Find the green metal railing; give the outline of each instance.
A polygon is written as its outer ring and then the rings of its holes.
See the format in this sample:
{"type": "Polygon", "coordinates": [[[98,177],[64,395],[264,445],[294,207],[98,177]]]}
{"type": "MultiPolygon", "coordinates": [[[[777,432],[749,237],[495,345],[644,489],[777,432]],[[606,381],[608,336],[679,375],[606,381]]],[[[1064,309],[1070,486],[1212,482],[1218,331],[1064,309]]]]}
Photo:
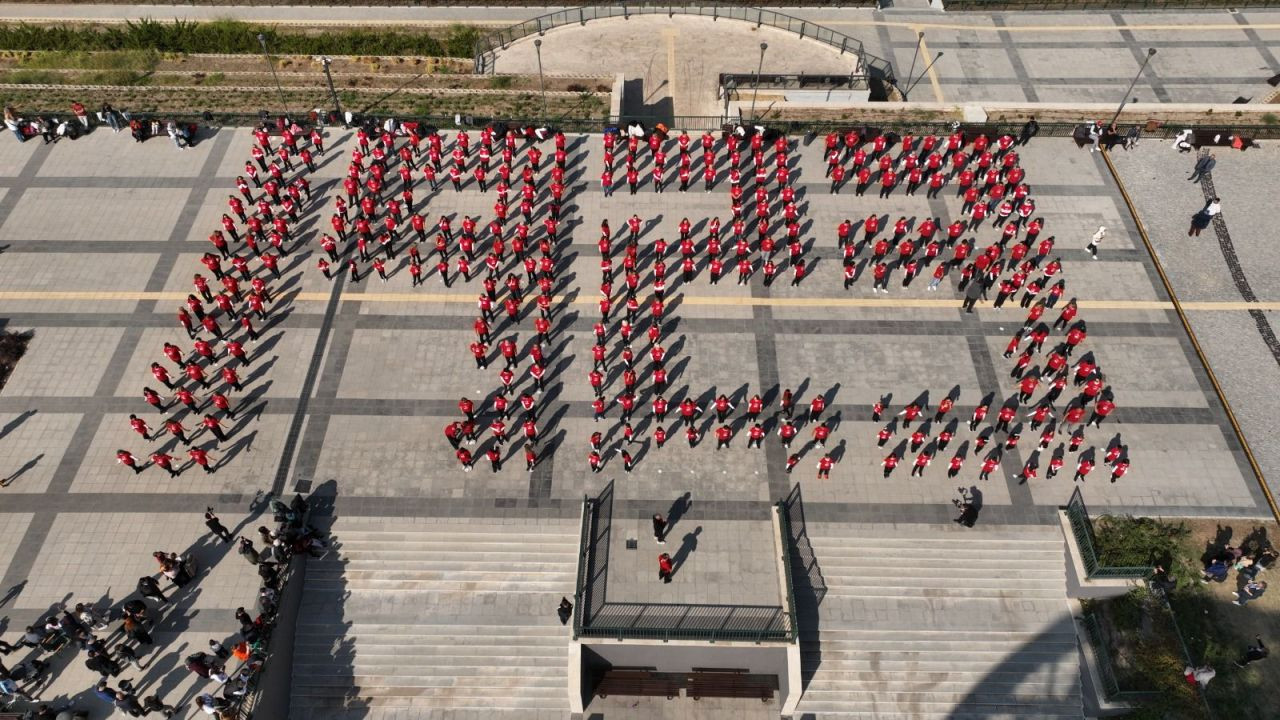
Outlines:
{"type": "Polygon", "coordinates": [[[714,20],[724,18],[755,23],[757,28],[765,25],[797,34],[799,38],[814,40],[857,56],[863,72],[891,84],[895,81],[892,66],[888,60],[866,53],[861,41],[816,23],[772,10],[711,0],[685,3],[628,2],[572,8],[543,15],[508,27],[478,39],[475,48],[475,73],[480,74],[494,72],[497,51],[520,39],[534,34],[541,35],[552,28],[574,24],[584,25],[589,20],[648,14],[680,14],[710,17],[714,20]]]}
{"type": "MultiPolygon", "coordinates": [[[[607,599],[607,580],[612,510],[612,483],[596,498],[584,497],[573,618],[573,638],[589,637],[621,640],[635,639],[772,642],[793,642],[796,635],[789,561],[784,551],[784,560],[787,564],[787,605],[730,605],[675,603],[612,602],[607,599]]],[[[784,541],[788,531],[784,525],[784,541]]]]}
{"type": "Polygon", "coordinates": [[[594,510],[594,501],[584,494],[583,503],[577,577],[575,588],[573,618],[573,625],[575,637],[579,635],[583,622],[582,618],[589,615],[585,606],[590,600],[586,586],[587,568],[591,545],[590,541],[594,510]]]}
{"type": "Polygon", "coordinates": [[[1104,635],[1096,616],[1092,613],[1085,613],[1082,618],[1083,623],[1088,634],[1097,672],[1102,684],[1101,691],[1105,699],[1110,700],[1115,699],[1120,693],[1118,681],[1115,674],[1110,655],[1110,648],[1104,639],[1104,635]]]}
{"type": "Polygon", "coordinates": [[[785,580],[786,595],[784,599],[784,605],[791,634],[791,639],[794,639],[798,632],[795,609],[796,605],[791,554],[793,540],[791,534],[790,521],[788,515],[788,509],[784,501],[780,501],[775,504],[779,520],[781,555],[785,580]]]}
{"type": "Polygon", "coordinates": [[[1064,509],[1070,522],[1072,532],[1084,565],[1086,579],[1100,578],[1119,579],[1143,579],[1149,577],[1154,569],[1150,566],[1115,567],[1101,566],[1096,549],[1096,541],[1090,519],[1079,488],[1076,488],[1064,509]]]}
{"type": "Polygon", "coordinates": [[[795,627],[782,606],[725,605],[672,603],[606,602],[599,606],[589,622],[580,629],[579,636],[609,638],[618,640],[633,639],[692,640],[711,641],[792,642],[795,627]]]}

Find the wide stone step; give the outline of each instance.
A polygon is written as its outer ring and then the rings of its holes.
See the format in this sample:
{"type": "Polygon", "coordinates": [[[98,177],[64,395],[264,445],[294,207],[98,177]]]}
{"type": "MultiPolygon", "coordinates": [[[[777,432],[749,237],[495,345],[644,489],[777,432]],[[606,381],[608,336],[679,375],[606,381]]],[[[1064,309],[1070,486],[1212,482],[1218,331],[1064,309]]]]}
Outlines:
{"type": "Polygon", "coordinates": [[[881,584],[887,582],[894,584],[927,585],[953,585],[959,587],[1046,587],[1050,586],[1065,587],[1065,582],[1061,573],[1056,574],[1042,570],[1019,570],[996,576],[977,570],[947,570],[936,572],[926,572],[915,569],[905,573],[901,567],[877,566],[853,567],[835,564],[823,567],[823,576],[828,589],[845,584],[881,584]]]}
{"type": "MultiPolygon", "coordinates": [[[[496,687],[408,687],[401,685],[383,685],[375,681],[370,684],[342,687],[329,683],[307,684],[305,694],[314,697],[344,697],[354,690],[355,696],[388,699],[470,699],[475,701],[494,700],[495,707],[515,707],[502,701],[518,701],[549,700],[567,704],[567,687],[539,687],[519,688],[509,696],[495,691],[496,687]]],[[[295,684],[300,679],[295,677],[295,684]]]]}
{"type": "Polygon", "coordinates": [[[806,664],[812,663],[830,672],[876,672],[945,673],[953,675],[982,677],[999,667],[1007,671],[1015,669],[1030,671],[1040,667],[1057,666],[1067,673],[1077,666],[1077,657],[1069,654],[1048,654],[1038,657],[1029,657],[1022,660],[994,660],[987,658],[952,659],[927,656],[916,658],[901,658],[864,655],[835,656],[823,652],[820,658],[814,654],[802,652],[802,662],[806,664]]]}
{"type": "Polygon", "coordinates": [[[906,543],[937,538],[952,538],[975,541],[994,538],[1005,539],[1039,539],[1061,537],[1061,532],[1057,525],[980,525],[975,528],[962,528],[952,524],[902,523],[884,523],[870,522],[862,523],[828,522],[807,522],[807,530],[815,535],[882,537],[895,538],[906,543]]]}
{"type": "Polygon", "coordinates": [[[431,623],[355,622],[327,621],[304,617],[299,618],[298,627],[307,629],[307,633],[299,633],[299,641],[305,641],[308,633],[334,631],[343,635],[357,635],[363,637],[385,635],[395,637],[440,638],[462,637],[479,642],[517,637],[562,639],[570,630],[553,619],[545,623],[515,624],[496,624],[474,623],[442,624],[440,616],[430,617],[431,623]]]}
{"type": "Polygon", "coordinates": [[[516,564],[499,565],[493,564],[476,567],[460,566],[453,568],[433,566],[425,563],[418,567],[400,567],[397,563],[382,569],[370,563],[354,567],[347,565],[333,564],[312,569],[308,567],[308,581],[314,575],[318,578],[324,578],[334,574],[342,574],[354,580],[381,576],[385,579],[441,579],[474,578],[488,580],[506,580],[512,578],[542,580],[551,577],[576,577],[576,568],[570,566],[528,567],[516,564]]]}
{"type": "MultiPolygon", "coordinates": [[[[316,717],[325,720],[571,720],[571,714],[567,709],[491,708],[480,711],[472,709],[423,709],[423,715],[409,714],[390,707],[385,713],[371,713],[370,709],[354,700],[351,707],[343,707],[334,701],[313,699],[312,703],[320,703],[324,707],[308,704],[307,709],[313,711],[309,714],[296,713],[291,717],[296,720],[311,720],[316,717]]],[[[295,697],[293,707],[299,707],[299,700],[295,697]]]]}
{"type": "Polygon", "coordinates": [[[539,658],[542,664],[515,665],[472,662],[468,664],[457,664],[442,666],[420,664],[406,665],[409,659],[403,660],[399,666],[390,660],[386,663],[364,663],[358,656],[353,665],[313,662],[302,664],[294,663],[295,668],[306,668],[307,674],[320,675],[346,682],[354,675],[365,675],[372,674],[384,677],[408,676],[415,677],[506,677],[529,678],[559,678],[562,685],[567,674],[567,655],[555,662],[545,658],[539,658]]]}
{"type": "Polygon", "coordinates": [[[434,526],[438,529],[422,530],[373,530],[336,528],[331,531],[332,537],[341,543],[366,541],[395,543],[415,542],[453,543],[457,544],[484,543],[508,544],[525,542],[541,544],[577,546],[581,538],[579,530],[536,530],[537,526],[523,524],[509,526],[505,529],[481,528],[472,529],[468,526],[434,526]]]}
{"type": "Polygon", "coordinates": [[[1078,695],[1031,697],[1000,694],[928,692],[914,693],[852,693],[815,691],[811,689],[806,691],[805,698],[800,705],[800,711],[813,711],[809,705],[829,703],[849,711],[866,711],[880,709],[891,712],[901,712],[915,710],[930,712],[953,710],[957,712],[973,712],[988,708],[1000,712],[1009,712],[1024,709],[1028,712],[1076,713],[1075,717],[1079,717],[1082,712],[1081,701],[1078,695]]]}
{"type": "Polygon", "coordinates": [[[407,633],[401,635],[383,634],[373,634],[357,631],[342,635],[331,634],[327,637],[299,637],[295,644],[298,648],[319,649],[353,640],[358,642],[358,651],[363,653],[376,647],[384,651],[397,648],[410,649],[423,646],[448,647],[459,644],[480,648],[520,648],[553,647],[567,643],[569,636],[565,634],[555,637],[509,636],[479,636],[469,637],[465,635],[422,635],[407,633]]]}
{"type": "Polygon", "coordinates": [[[1013,601],[1023,599],[1037,599],[1046,600],[1054,598],[1065,599],[1065,591],[1060,588],[961,588],[909,586],[828,586],[827,597],[913,597],[922,596],[945,600],[963,598],[1013,601]]]}
{"type": "Polygon", "coordinates": [[[887,632],[881,628],[826,626],[800,629],[800,637],[802,641],[819,637],[823,639],[842,640],[850,642],[886,639],[901,643],[939,641],[954,641],[963,643],[1004,642],[1023,644],[1035,641],[1064,642],[1075,644],[1077,636],[1072,628],[1072,619],[1064,614],[1054,619],[1062,626],[1059,630],[1035,631],[990,629],[986,630],[973,630],[958,634],[953,630],[927,628],[897,629],[887,632]]]}
{"type": "Polygon", "coordinates": [[[1019,570],[1036,569],[1061,575],[1065,574],[1064,556],[1060,548],[1040,553],[1012,553],[1004,557],[985,552],[965,554],[940,551],[917,555],[907,554],[887,556],[879,552],[869,552],[856,548],[842,548],[821,549],[815,546],[817,565],[825,572],[829,566],[908,567],[918,569],[958,571],[978,571],[990,574],[1000,574],[1008,570],[1019,570]],[[909,564],[903,562],[903,558],[910,558],[909,564]]]}
{"type": "Polygon", "coordinates": [[[798,707],[800,712],[813,714],[817,720],[834,717],[871,720],[1079,720],[1084,717],[1082,710],[1048,711],[1029,708],[1021,708],[1007,712],[999,709],[985,709],[969,712],[962,709],[939,709],[924,711],[913,709],[896,710],[892,708],[854,709],[841,702],[806,703],[803,699],[798,707]]]}
{"type": "Polygon", "coordinates": [[[893,559],[901,557],[964,557],[979,560],[985,558],[1015,558],[1027,556],[1049,558],[1062,556],[1063,540],[1049,541],[1026,541],[992,542],[988,541],[969,543],[956,540],[945,540],[923,543],[917,546],[903,547],[900,542],[889,539],[859,538],[823,538],[810,536],[810,542],[820,563],[827,554],[838,555],[870,555],[893,559]]]}
{"type": "Polygon", "coordinates": [[[1021,598],[1009,599],[905,596],[897,597],[836,597],[829,591],[820,609],[822,624],[819,629],[857,628],[878,630],[889,638],[899,631],[931,630],[957,633],[998,631],[1039,632],[1060,632],[1071,626],[1065,599],[1060,597],[1051,599],[1021,598]]]}
{"type": "MultiPolygon", "coordinates": [[[[357,667],[355,674],[343,676],[341,682],[368,689],[378,687],[409,690],[418,689],[443,689],[452,688],[465,691],[480,689],[500,692],[505,691],[523,695],[527,692],[536,693],[545,690],[565,693],[567,673],[560,676],[516,675],[485,676],[472,674],[448,676],[443,675],[423,676],[409,672],[410,668],[403,668],[404,672],[386,672],[380,669],[377,673],[363,674],[357,667]]],[[[294,679],[294,689],[305,692],[307,688],[332,685],[335,677],[309,672],[306,676],[294,679]]]]}
{"type": "Polygon", "coordinates": [[[1079,678],[1072,666],[1061,664],[1041,666],[1031,670],[1011,669],[1007,671],[995,670],[981,674],[963,675],[943,671],[912,673],[908,679],[896,673],[876,671],[852,671],[828,670],[821,666],[813,673],[809,688],[831,690],[839,689],[872,692],[899,691],[907,692],[932,690],[959,691],[966,692],[973,688],[1033,687],[1038,688],[1063,688],[1060,692],[1046,690],[1046,694],[1069,694],[1078,690],[1079,678]]]}
{"type": "MultiPolygon", "coordinates": [[[[438,652],[439,648],[424,648],[417,652],[380,653],[355,651],[354,656],[361,665],[367,667],[395,666],[413,663],[423,668],[435,668],[459,671],[467,668],[482,667],[500,667],[510,669],[513,674],[533,673],[539,668],[564,663],[567,653],[537,652],[525,652],[520,654],[468,653],[455,652],[456,648],[450,648],[447,654],[438,652]],[[520,668],[531,668],[526,671],[520,668]]],[[[334,661],[330,657],[295,657],[294,667],[334,667],[334,661]]]]}
{"type": "Polygon", "coordinates": [[[433,560],[437,562],[471,562],[487,560],[505,560],[512,556],[522,561],[543,562],[570,562],[577,565],[577,552],[574,547],[555,546],[542,549],[538,547],[515,543],[507,544],[490,543],[480,547],[422,547],[416,543],[411,544],[387,543],[389,547],[372,547],[366,543],[343,543],[336,552],[330,552],[323,561],[331,561],[336,557],[340,560],[433,560]]]}
{"type": "Polygon", "coordinates": [[[815,643],[825,652],[878,652],[911,651],[943,652],[952,651],[993,652],[1017,652],[1024,649],[1059,650],[1066,652],[1077,648],[1077,643],[1074,638],[1057,640],[1036,639],[1027,643],[1008,640],[936,640],[912,640],[883,635],[878,638],[844,639],[823,632],[819,634],[801,634],[800,641],[803,645],[815,643]]]}
{"type": "Polygon", "coordinates": [[[503,716],[513,720],[541,720],[544,712],[555,711],[557,720],[568,716],[568,700],[557,701],[550,698],[527,698],[495,697],[488,701],[483,698],[463,698],[451,696],[383,697],[367,692],[357,694],[362,688],[352,688],[351,700],[341,697],[326,698],[320,697],[294,696],[288,714],[297,719],[316,717],[329,720],[333,717],[356,717],[361,720],[378,720],[382,717],[432,720],[488,720],[495,711],[504,712],[503,716]],[[418,715],[428,711],[431,715],[418,715]],[[390,715],[379,715],[386,711],[390,715]]]}
{"type": "Polygon", "coordinates": [[[575,577],[571,574],[564,576],[550,576],[546,578],[530,579],[521,578],[500,580],[496,579],[428,577],[419,577],[399,579],[381,577],[372,572],[370,577],[350,577],[339,574],[322,577],[307,577],[307,586],[316,591],[322,591],[335,586],[342,587],[353,592],[357,590],[390,591],[400,590],[450,592],[519,593],[537,592],[571,594],[575,577]]]}

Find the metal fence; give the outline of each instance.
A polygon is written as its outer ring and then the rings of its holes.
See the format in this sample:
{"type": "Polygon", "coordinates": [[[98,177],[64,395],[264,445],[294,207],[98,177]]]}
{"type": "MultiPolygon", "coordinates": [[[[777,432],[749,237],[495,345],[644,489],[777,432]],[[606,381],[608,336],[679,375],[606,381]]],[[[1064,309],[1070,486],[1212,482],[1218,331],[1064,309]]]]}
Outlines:
{"type": "Polygon", "coordinates": [[[1096,540],[1091,522],[1079,488],[1076,488],[1065,509],[1085,570],[1086,578],[1131,579],[1142,579],[1150,576],[1153,570],[1150,566],[1113,567],[1100,565],[1096,548],[1096,540]]]}
{"type": "Polygon", "coordinates": [[[612,480],[596,498],[584,498],[586,514],[580,548],[579,575],[574,631],[577,636],[593,622],[595,617],[606,601],[613,503],[613,485],[612,480]]]}
{"type": "Polygon", "coordinates": [[[477,40],[475,54],[475,73],[480,74],[494,71],[497,50],[505,48],[515,41],[534,34],[541,35],[552,28],[574,24],[584,25],[590,20],[648,14],[666,14],[670,17],[677,13],[707,17],[717,20],[723,18],[755,23],[757,28],[765,25],[797,34],[799,38],[814,40],[857,56],[863,72],[890,85],[895,81],[892,66],[888,60],[866,53],[861,41],[816,23],[772,10],[710,0],[706,2],[686,3],[624,2],[574,8],[549,13],[508,27],[477,40]]]}
{"type": "Polygon", "coordinates": [[[776,505],[779,521],[780,538],[779,536],[781,557],[785,579],[785,588],[784,607],[787,624],[787,628],[790,632],[789,640],[794,640],[798,632],[796,620],[796,596],[794,585],[791,553],[792,539],[787,506],[780,500],[776,505]]]}
{"type": "Polygon", "coordinates": [[[1103,631],[1097,618],[1093,613],[1085,612],[1082,618],[1083,623],[1088,635],[1097,673],[1102,684],[1101,691],[1105,699],[1113,701],[1120,692],[1119,685],[1115,674],[1110,655],[1110,646],[1105,641],[1103,631]]]}
{"type": "Polygon", "coordinates": [[[1024,11],[1052,11],[1056,12],[1113,9],[1150,10],[1173,9],[1185,9],[1267,7],[1280,6],[1280,0],[944,0],[945,10],[950,11],[966,11],[987,12],[1007,10],[1024,11]]]}
{"type": "MultiPolygon", "coordinates": [[[[462,126],[455,124],[455,115],[396,115],[401,122],[413,122],[447,131],[464,128],[474,129],[496,123],[513,127],[550,126],[569,132],[595,133],[633,121],[650,124],[665,123],[674,131],[685,129],[690,131],[721,130],[727,126],[723,115],[666,117],[634,115],[587,118],[561,117],[504,117],[462,116],[462,126]]],[[[815,120],[762,117],[755,120],[759,124],[792,135],[816,135],[858,129],[918,135],[948,135],[958,129],[970,134],[1019,134],[1022,122],[959,123],[952,121],[912,121],[815,120]]],[[[1143,139],[1171,139],[1184,129],[1237,134],[1256,139],[1280,139],[1280,122],[1269,124],[1250,124],[1226,121],[1221,122],[1191,123],[1171,122],[1154,126],[1149,123],[1118,123],[1121,134],[1134,124],[1143,128],[1143,139]]],[[[284,112],[265,109],[258,113],[204,112],[169,113],[135,113],[140,117],[173,118],[177,121],[207,126],[247,127],[273,120],[284,112]]],[[[1071,137],[1084,120],[1080,122],[1041,122],[1039,137],[1071,137]]],[[[22,107],[21,114],[28,117],[40,115],[65,116],[65,108],[45,109],[22,107]]],[[[298,120],[305,125],[310,121],[304,116],[298,120]]],[[[368,115],[378,115],[375,107],[368,115]]]]}
{"type": "MultiPolygon", "coordinates": [[[[621,640],[638,639],[776,642],[791,642],[795,636],[795,621],[788,608],[793,604],[789,596],[787,608],[780,605],[731,605],[628,602],[609,602],[607,596],[613,503],[613,485],[611,481],[596,498],[584,497],[573,621],[574,638],[599,637],[621,640]]],[[[788,572],[788,594],[792,594],[788,572]]]]}
{"type": "Polygon", "coordinates": [[[771,606],[625,602],[608,602],[599,607],[589,623],[576,633],[584,637],[602,637],[618,639],[660,639],[666,641],[676,639],[715,641],[790,642],[794,636],[794,626],[783,606],[771,606]]]}

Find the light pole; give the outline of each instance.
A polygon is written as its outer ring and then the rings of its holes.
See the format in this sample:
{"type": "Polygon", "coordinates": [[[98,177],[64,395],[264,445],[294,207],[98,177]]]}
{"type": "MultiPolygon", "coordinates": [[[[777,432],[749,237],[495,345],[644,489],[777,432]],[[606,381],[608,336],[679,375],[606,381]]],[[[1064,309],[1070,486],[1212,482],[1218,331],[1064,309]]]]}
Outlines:
{"type": "Polygon", "coordinates": [[[753,97],[750,111],[750,115],[753,122],[755,118],[754,113],[758,92],[764,57],[768,46],[766,42],[760,42],[760,58],[754,84],[753,93],[753,97]]]}
{"type": "Polygon", "coordinates": [[[1138,70],[1120,102],[1115,113],[1110,122],[1104,129],[1114,126],[1117,120],[1119,115],[1129,100],[1131,93],[1137,82],[1150,60],[1158,51],[1154,48],[1148,48],[1146,57],[1138,70]]]}
{"type": "Polygon", "coordinates": [[[331,57],[320,55],[315,58],[322,63],[328,85],[334,105],[337,119],[346,128],[345,117],[341,108],[338,96],[333,83],[330,70],[331,57]]]}
{"type": "Polygon", "coordinates": [[[917,32],[917,44],[912,56],[913,58],[912,64],[907,76],[908,84],[910,84],[910,80],[914,74],[914,67],[919,56],[920,47],[923,41],[924,32],[917,32]]]}
{"type": "Polygon", "coordinates": [[[280,96],[282,107],[287,115],[291,115],[288,110],[285,96],[273,63],[270,58],[269,52],[267,47],[265,35],[259,32],[257,38],[261,46],[265,61],[267,62],[272,74],[280,96]]]}
{"type": "Polygon", "coordinates": [[[943,55],[943,51],[939,51],[930,63],[922,71],[921,75],[912,82],[909,74],[908,79],[909,84],[905,91],[903,91],[904,98],[909,96],[911,91],[924,77],[932,67],[943,55]]]}
{"type": "Polygon", "coordinates": [[[724,105],[723,122],[727,122],[730,99],[731,96],[736,89],[736,83],[735,78],[731,77],[726,80],[723,90],[724,92],[724,105]]]}
{"type": "Polygon", "coordinates": [[[539,38],[534,40],[535,50],[537,55],[537,59],[539,74],[539,80],[543,119],[545,120],[547,113],[545,86],[540,49],[543,41],[539,38]]]}

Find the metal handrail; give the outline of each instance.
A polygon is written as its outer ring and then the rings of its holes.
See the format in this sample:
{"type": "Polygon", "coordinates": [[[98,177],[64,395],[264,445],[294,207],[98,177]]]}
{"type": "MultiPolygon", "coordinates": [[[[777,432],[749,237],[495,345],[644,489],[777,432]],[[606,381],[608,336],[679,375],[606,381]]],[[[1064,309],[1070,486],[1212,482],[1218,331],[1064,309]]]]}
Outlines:
{"type": "Polygon", "coordinates": [[[588,600],[585,586],[587,567],[590,556],[592,544],[590,539],[593,525],[594,509],[594,501],[584,494],[579,551],[578,568],[574,599],[573,620],[573,631],[575,640],[580,635],[583,626],[584,604],[588,600]]]}
{"type": "Polygon", "coordinates": [[[1113,567],[1101,565],[1098,557],[1092,524],[1078,486],[1074,491],[1065,509],[1085,570],[1086,578],[1142,579],[1150,576],[1153,571],[1152,566],[1129,566],[1113,567]]]}
{"type": "Polygon", "coordinates": [[[795,610],[795,596],[791,556],[792,540],[789,519],[786,506],[782,500],[774,504],[778,514],[782,548],[781,556],[785,578],[786,595],[785,599],[785,609],[792,640],[794,640],[798,632],[795,610]]]}
{"type": "Polygon", "coordinates": [[[666,641],[674,639],[715,641],[791,642],[794,633],[784,607],[771,605],[722,605],[682,603],[607,602],[581,631],[581,635],[587,637],[606,637],[616,639],[660,639],[666,641]]]}
{"type": "Polygon", "coordinates": [[[477,39],[475,46],[475,74],[493,73],[497,50],[507,48],[512,42],[536,33],[540,36],[550,29],[571,24],[585,25],[588,20],[618,17],[628,18],[633,14],[683,14],[733,19],[756,23],[756,28],[766,25],[798,34],[800,38],[812,39],[857,56],[862,72],[875,75],[891,85],[895,80],[892,65],[888,60],[867,53],[861,41],[816,23],[772,10],[709,0],[701,2],[628,2],[624,0],[616,4],[587,6],[556,11],[521,22],[477,39]]]}
{"type": "Polygon", "coordinates": [[[1103,685],[1101,689],[1105,699],[1110,700],[1116,697],[1120,692],[1118,683],[1110,657],[1109,646],[1105,643],[1099,622],[1092,612],[1083,613],[1082,620],[1090,640],[1091,647],[1097,670],[1103,685]]]}

